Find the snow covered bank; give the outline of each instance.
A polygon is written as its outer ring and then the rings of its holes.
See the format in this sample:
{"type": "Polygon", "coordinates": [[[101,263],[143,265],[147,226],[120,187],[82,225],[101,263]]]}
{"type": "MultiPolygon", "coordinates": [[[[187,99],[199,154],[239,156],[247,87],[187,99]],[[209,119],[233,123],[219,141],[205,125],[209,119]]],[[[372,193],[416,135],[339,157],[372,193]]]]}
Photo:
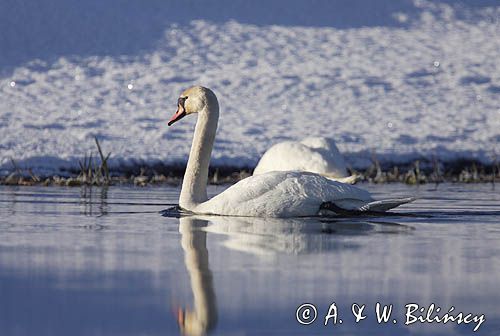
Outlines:
{"type": "Polygon", "coordinates": [[[448,161],[463,157],[488,162],[499,152],[500,132],[500,7],[496,1],[317,1],[314,6],[304,5],[309,2],[276,0],[259,3],[244,1],[219,1],[206,8],[196,1],[152,1],[147,4],[129,1],[86,2],[58,0],[10,3],[0,0],[0,169],[9,169],[11,156],[23,167],[55,171],[62,167],[77,167],[79,159],[91,150],[95,152],[93,137],[98,136],[105,150],[112,152],[111,167],[132,162],[184,162],[188,155],[195,118],[188,118],[168,129],[166,121],[175,110],[177,96],[186,87],[197,83],[212,88],[220,99],[221,117],[213,158],[214,165],[254,166],[262,153],[275,142],[309,136],[332,136],[353,166],[361,168],[369,164],[372,151],[383,162],[406,162],[421,156],[448,161]]]}

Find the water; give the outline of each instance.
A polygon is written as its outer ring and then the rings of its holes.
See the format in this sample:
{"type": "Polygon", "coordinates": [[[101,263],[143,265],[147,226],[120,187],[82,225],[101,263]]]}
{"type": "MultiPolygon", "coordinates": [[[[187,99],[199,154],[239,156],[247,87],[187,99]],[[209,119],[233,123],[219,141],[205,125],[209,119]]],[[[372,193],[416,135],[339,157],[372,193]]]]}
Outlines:
{"type": "MultiPolygon", "coordinates": [[[[490,185],[446,185],[411,187],[400,185],[360,185],[381,197],[416,195],[420,200],[397,209],[393,215],[355,218],[275,220],[215,217],[209,218],[169,218],[160,216],[158,212],[176,203],[179,189],[170,187],[150,188],[115,187],[104,189],[0,187],[0,335],[168,335],[183,332],[194,334],[210,331],[218,335],[312,334],[417,335],[500,335],[500,194],[490,185]],[[433,302],[446,313],[453,305],[453,314],[461,312],[486,316],[477,333],[472,332],[478,323],[415,323],[405,326],[405,306],[413,302],[427,308],[433,302]],[[296,309],[303,303],[315,304],[318,318],[310,325],[300,325],[296,319],[296,309]],[[377,324],[375,313],[376,302],[394,307],[388,323],[377,324]],[[367,305],[363,312],[368,317],[357,324],[351,310],[354,303],[367,305]],[[327,326],[322,325],[333,301],[337,310],[337,325],[331,317],[327,326]]],[[[210,194],[219,193],[224,187],[210,187],[210,194]]]]}

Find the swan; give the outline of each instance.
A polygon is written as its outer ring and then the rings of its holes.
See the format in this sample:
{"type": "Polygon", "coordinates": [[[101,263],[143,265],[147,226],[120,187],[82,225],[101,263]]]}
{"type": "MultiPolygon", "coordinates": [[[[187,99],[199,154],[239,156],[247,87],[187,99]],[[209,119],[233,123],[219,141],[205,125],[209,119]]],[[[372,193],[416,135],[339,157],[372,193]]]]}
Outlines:
{"type": "Polygon", "coordinates": [[[286,141],[274,145],[265,152],[259,161],[255,169],[253,174],[257,175],[272,171],[306,171],[322,175],[334,180],[346,183],[356,183],[358,176],[347,174],[347,168],[343,157],[339,151],[333,139],[321,137],[308,137],[299,142],[295,141],[286,141]]]}
{"type": "Polygon", "coordinates": [[[331,180],[321,175],[307,172],[289,171],[276,171],[245,178],[211,199],[207,198],[207,184],[209,163],[216,133],[219,115],[219,104],[216,96],[210,89],[200,86],[194,86],[181,93],[177,103],[177,111],[168,122],[168,127],[190,114],[198,113],[193,140],[179,198],[179,205],[183,210],[197,214],[254,217],[297,217],[312,216],[349,211],[385,211],[414,200],[413,198],[392,199],[376,201],[372,198],[369,192],[347,184],[331,180]]]}

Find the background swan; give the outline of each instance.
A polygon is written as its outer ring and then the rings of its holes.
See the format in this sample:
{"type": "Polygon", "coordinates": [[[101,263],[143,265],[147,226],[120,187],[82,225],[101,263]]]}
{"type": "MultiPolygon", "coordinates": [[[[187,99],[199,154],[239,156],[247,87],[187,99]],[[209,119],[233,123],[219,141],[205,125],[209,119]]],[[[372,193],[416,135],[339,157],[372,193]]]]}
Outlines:
{"type": "Polygon", "coordinates": [[[195,129],[193,141],[182,186],[179,202],[180,207],[193,213],[238,216],[267,217],[289,217],[314,216],[324,212],[348,210],[363,211],[384,211],[414,200],[410,198],[374,201],[368,192],[350,185],[330,180],[318,174],[303,172],[272,172],[250,177],[240,181],[209,200],[206,191],[209,163],[215,137],[219,115],[219,105],[215,94],[209,89],[199,86],[195,86],[183,91],[178,100],[178,109],[167,124],[170,126],[188,114],[198,113],[198,118],[195,129]]]}
{"type": "Polygon", "coordinates": [[[339,151],[333,139],[321,137],[308,137],[299,142],[295,141],[286,141],[274,145],[266,151],[259,161],[254,171],[254,175],[261,174],[272,171],[306,171],[322,175],[331,179],[346,183],[356,183],[357,176],[349,174],[343,157],[339,151]]]}

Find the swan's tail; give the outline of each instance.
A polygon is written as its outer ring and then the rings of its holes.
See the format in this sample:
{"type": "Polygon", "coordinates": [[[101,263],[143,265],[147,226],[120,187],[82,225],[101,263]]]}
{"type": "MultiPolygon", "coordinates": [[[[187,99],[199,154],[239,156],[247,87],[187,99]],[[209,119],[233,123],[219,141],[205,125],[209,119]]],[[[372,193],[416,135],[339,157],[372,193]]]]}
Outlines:
{"type": "Polygon", "coordinates": [[[339,214],[352,215],[370,212],[384,212],[400,205],[414,201],[416,198],[411,197],[407,198],[389,199],[373,201],[368,203],[364,203],[358,200],[355,202],[352,200],[342,200],[334,202],[326,202],[321,205],[320,210],[320,214],[327,214],[332,212],[335,214],[339,214]]]}
{"type": "Polygon", "coordinates": [[[357,210],[364,212],[369,211],[380,212],[384,212],[393,208],[400,206],[400,205],[414,201],[417,198],[409,197],[408,198],[388,199],[373,201],[364,205],[358,208],[360,209],[357,210]]]}

